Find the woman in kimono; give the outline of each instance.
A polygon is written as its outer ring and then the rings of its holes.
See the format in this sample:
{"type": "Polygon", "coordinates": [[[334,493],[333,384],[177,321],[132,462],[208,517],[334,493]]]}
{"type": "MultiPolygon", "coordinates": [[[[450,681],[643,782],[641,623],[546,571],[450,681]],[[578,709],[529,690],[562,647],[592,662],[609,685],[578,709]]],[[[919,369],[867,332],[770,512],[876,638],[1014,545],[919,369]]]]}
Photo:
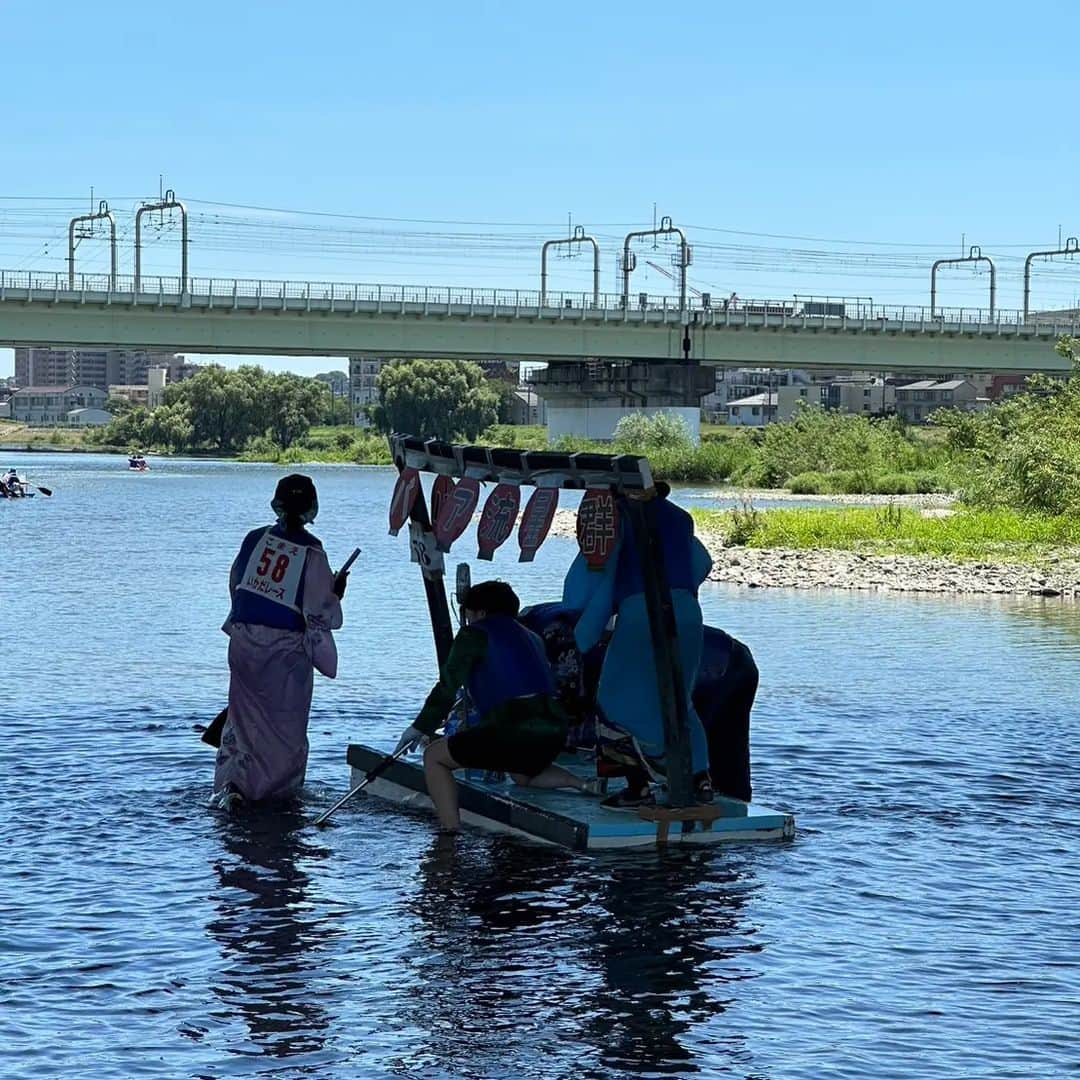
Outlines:
{"type": "MultiPolygon", "coordinates": [[[[622,520],[617,548],[601,571],[590,570],[582,554],[577,556],[564,582],[563,603],[582,612],[574,631],[578,646],[583,655],[600,641],[613,615],[617,618],[603,661],[596,701],[605,722],[633,738],[639,755],[653,774],[664,774],[665,742],[658,683],[638,548],[629,521],[622,520]]],[[[699,586],[707,579],[713,561],[694,533],[693,521],[688,513],[668,500],[669,486],[662,481],[655,484],[655,510],[666,575],[671,592],[686,700],[695,794],[699,802],[713,801],[706,734],[691,699],[703,650],[703,619],[697,596],[699,586]]],[[[604,805],[614,809],[632,809],[655,802],[650,789],[649,773],[640,767],[628,771],[628,787],[605,800],[604,805]]]]}
{"type": "Polygon", "coordinates": [[[320,541],[305,528],[318,514],[317,494],[310,477],[292,474],[280,480],[271,504],[278,523],[250,531],[243,541],[230,573],[231,612],[222,629],[230,636],[229,653],[230,681],[227,716],[216,761],[213,801],[225,808],[238,799],[255,801],[293,796],[303,785],[308,754],[307,731],[315,670],[332,679],[337,674],[337,654],[332,632],[342,625],[341,599],[345,590],[348,572],[333,575],[320,541]]]}

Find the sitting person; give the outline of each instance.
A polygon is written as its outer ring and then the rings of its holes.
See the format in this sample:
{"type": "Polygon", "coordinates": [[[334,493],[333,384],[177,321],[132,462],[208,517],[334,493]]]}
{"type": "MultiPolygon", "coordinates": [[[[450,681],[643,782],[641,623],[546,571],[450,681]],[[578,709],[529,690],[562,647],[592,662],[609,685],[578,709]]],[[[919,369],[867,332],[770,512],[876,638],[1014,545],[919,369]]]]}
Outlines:
{"type": "Polygon", "coordinates": [[[395,753],[431,738],[457,704],[459,688],[465,687],[477,718],[474,723],[429,743],[424,751],[424,768],[428,791],[445,832],[460,829],[458,794],[453,771],[465,768],[507,772],[518,785],[545,788],[567,787],[595,793],[595,782],[586,781],[552,763],[565,747],[568,721],[556,703],[554,682],[541,639],[518,622],[519,600],[509,584],[491,580],[471,587],[464,600],[464,624],[418,717],[402,736],[395,753]]]}

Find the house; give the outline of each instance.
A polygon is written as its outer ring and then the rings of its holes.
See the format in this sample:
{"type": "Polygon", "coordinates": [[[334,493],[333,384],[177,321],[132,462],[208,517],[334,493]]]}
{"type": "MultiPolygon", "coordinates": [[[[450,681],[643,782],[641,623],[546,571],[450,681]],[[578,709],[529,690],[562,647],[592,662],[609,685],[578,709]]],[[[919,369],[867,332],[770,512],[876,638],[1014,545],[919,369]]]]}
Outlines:
{"type": "Polygon", "coordinates": [[[523,425],[544,426],[546,422],[546,411],[544,401],[530,388],[516,389],[510,401],[510,423],[514,425],[523,425]]]}
{"type": "Polygon", "coordinates": [[[916,423],[925,422],[934,411],[944,408],[953,408],[970,411],[975,408],[977,393],[974,385],[962,378],[943,381],[921,380],[895,388],[896,411],[906,421],[916,423]]]}
{"type": "Polygon", "coordinates": [[[105,426],[114,419],[113,414],[105,410],[91,407],[84,407],[71,410],[67,415],[67,424],[74,427],[105,426]]]}
{"type": "Polygon", "coordinates": [[[11,399],[11,415],[13,419],[31,426],[68,425],[68,414],[75,410],[86,408],[100,409],[107,400],[106,390],[94,386],[82,385],[63,386],[29,386],[15,392],[11,399]]]}
{"type": "Polygon", "coordinates": [[[823,403],[827,409],[859,415],[873,416],[893,411],[896,403],[895,388],[881,379],[873,378],[852,378],[837,378],[825,386],[822,393],[823,403]]]}
{"type": "Polygon", "coordinates": [[[777,393],[774,391],[757,394],[727,403],[728,424],[736,426],[763,426],[775,418],[777,403],[777,393]]]}
{"type": "Polygon", "coordinates": [[[727,422],[734,426],[761,426],[773,422],[791,420],[797,409],[820,404],[820,388],[813,386],[790,384],[738,399],[729,403],[727,407],[727,422]]]}

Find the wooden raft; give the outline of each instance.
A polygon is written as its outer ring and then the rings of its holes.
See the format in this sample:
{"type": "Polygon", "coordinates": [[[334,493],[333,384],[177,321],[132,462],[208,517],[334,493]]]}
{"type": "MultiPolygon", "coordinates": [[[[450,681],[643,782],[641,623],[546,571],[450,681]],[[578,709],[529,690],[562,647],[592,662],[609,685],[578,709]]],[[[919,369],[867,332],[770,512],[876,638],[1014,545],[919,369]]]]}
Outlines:
{"type": "Polygon", "coordinates": [[[724,815],[723,807],[716,805],[698,805],[678,808],[662,806],[642,807],[638,809],[638,817],[642,820],[655,822],[657,826],[656,840],[659,845],[667,843],[671,824],[679,823],[701,822],[704,830],[711,830],[713,822],[724,815]]]}

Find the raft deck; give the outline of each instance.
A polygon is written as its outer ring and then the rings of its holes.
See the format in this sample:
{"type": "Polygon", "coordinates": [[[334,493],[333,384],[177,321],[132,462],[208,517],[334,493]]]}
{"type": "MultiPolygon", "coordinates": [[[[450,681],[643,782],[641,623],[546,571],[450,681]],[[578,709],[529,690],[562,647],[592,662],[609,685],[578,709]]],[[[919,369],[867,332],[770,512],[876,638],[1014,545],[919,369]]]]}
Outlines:
{"type": "MultiPolygon", "coordinates": [[[[731,841],[791,839],[796,826],[792,814],[720,796],[711,806],[668,811],[665,807],[646,808],[637,813],[605,809],[598,799],[569,790],[542,790],[518,787],[509,781],[488,784],[477,772],[458,773],[462,819],[466,824],[579,851],[648,846],[673,842],[714,843],[731,841]]],[[[432,811],[434,806],[427,794],[423,771],[419,764],[399,758],[364,789],[367,794],[401,806],[432,811]]],[[[385,758],[385,752],[352,743],[346,752],[354,787],[385,758]]],[[[592,757],[565,754],[558,763],[584,777],[593,769],[592,757]]]]}

